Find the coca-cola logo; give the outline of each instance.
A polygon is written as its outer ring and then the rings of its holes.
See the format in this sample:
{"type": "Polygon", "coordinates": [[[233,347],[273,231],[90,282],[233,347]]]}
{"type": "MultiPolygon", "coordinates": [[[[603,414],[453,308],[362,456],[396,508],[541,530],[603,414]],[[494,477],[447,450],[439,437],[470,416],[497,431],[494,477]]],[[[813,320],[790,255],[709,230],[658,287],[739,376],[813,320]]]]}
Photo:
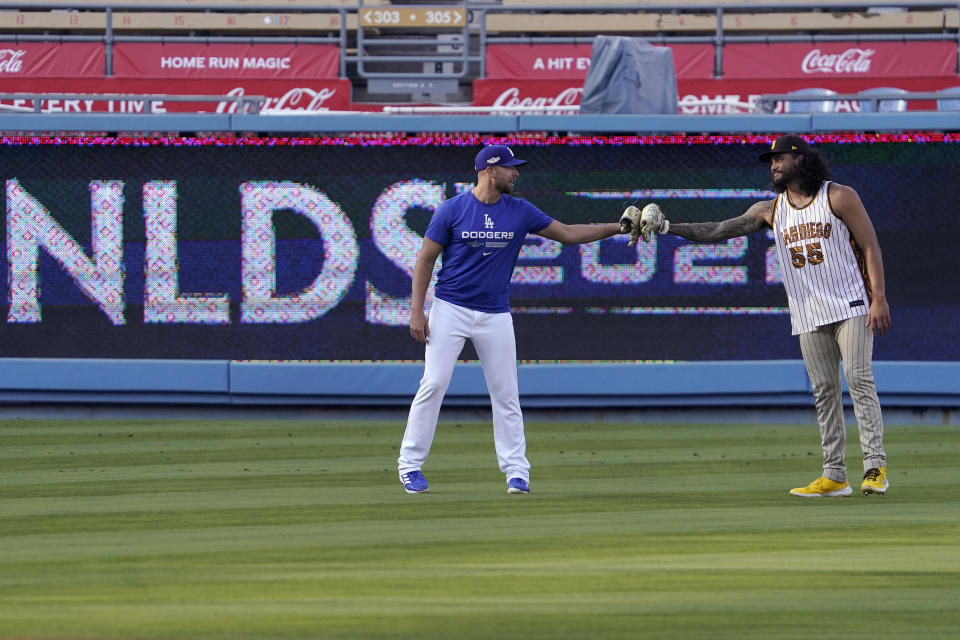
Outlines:
{"type": "Polygon", "coordinates": [[[0,49],[0,73],[12,74],[21,73],[23,65],[23,59],[27,50],[0,49]]]}
{"type": "Polygon", "coordinates": [[[871,56],[875,53],[875,49],[850,48],[843,52],[833,54],[821,53],[820,49],[813,49],[804,57],[801,66],[803,73],[810,74],[820,73],[853,74],[864,74],[870,72],[871,56]]]}
{"type": "MultiPolygon", "coordinates": [[[[332,98],[336,93],[336,89],[326,87],[319,89],[315,89],[304,87],[298,87],[287,90],[283,95],[276,97],[267,97],[265,102],[262,106],[259,113],[264,114],[294,111],[316,112],[329,111],[329,107],[323,106],[323,103],[332,98]]],[[[216,113],[236,113],[238,109],[238,102],[223,101],[218,103],[216,113]]],[[[226,92],[227,96],[239,97],[245,95],[244,87],[238,87],[226,92]]]]}
{"type": "Polygon", "coordinates": [[[493,106],[500,107],[542,107],[546,112],[551,107],[574,105],[578,103],[582,92],[582,88],[576,87],[570,87],[563,90],[554,97],[546,96],[521,98],[519,88],[511,87],[502,92],[495,100],[493,106]]]}

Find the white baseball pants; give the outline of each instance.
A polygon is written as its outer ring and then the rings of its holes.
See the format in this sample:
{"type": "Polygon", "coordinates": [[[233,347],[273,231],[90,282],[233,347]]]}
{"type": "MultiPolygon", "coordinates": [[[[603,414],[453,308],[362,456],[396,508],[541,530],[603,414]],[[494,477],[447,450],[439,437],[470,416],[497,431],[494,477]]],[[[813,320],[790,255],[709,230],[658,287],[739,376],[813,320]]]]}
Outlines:
{"type": "Polygon", "coordinates": [[[429,337],[426,345],[424,373],[419,388],[411,405],[398,461],[399,474],[420,469],[427,459],[435,433],[440,409],[457,361],[466,339],[470,339],[479,357],[491,401],[495,447],[500,469],[508,479],[518,477],[528,481],[530,465],[525,455],[524,425],[519,400],[515,337],[511,313],[483,313],[436,299],[429,314],[429,337]]]}
{"type": "Polygon", "coordinates": [[[871,328],[864,326],[866,316],[858,316],[849,319],[822,326],[811,332],[800,334],[799,338],[802,355],[812,384],[821,436],[823,455],[823,476],[837,482],[846,482],[845,448],[846,444],[840,368],[841,361],[858,426],[861,446],[864,457],[864,470],[886,466],[886,458],[883,446],[883,422],[872,369],[873,334],[871,328]]]}

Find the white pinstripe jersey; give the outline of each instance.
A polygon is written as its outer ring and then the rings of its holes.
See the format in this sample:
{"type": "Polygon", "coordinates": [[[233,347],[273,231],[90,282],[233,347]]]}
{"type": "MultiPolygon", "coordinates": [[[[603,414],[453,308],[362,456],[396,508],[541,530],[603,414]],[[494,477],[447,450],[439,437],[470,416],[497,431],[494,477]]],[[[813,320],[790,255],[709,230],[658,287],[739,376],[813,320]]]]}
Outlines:
{"type": "Polygon", "coordinates": [[[780,194],[775,202],[773,228],[783,281],[788,297],[793,335],[809,332],[821,326],[849,318],[868,314],[869,306],[868,285],[862,251],[856,244],[848,227],[832,210],[828,196],[830,181],[825,181],[812,201],[807,205],[799,209],[792,206],[786,193],[780,194]]]}

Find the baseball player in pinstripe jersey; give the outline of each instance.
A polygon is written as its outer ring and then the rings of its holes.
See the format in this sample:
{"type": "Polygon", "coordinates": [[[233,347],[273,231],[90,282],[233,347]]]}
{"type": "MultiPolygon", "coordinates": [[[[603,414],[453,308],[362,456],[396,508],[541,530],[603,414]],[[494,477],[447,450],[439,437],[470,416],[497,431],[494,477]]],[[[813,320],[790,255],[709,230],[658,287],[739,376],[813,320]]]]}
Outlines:
{"type": "Polygon", "coordinates": [[[792,333],[798,335],[803,359],[812,384],[821,436],[823,456],[823,474],[808,486],[792,489],[789,494],[801,497],[850,496],[852,491],[846,475],[844,418],[841,397],[841,363],[857,418],[864,469],[861,490],[864,494],[884,494],[888,488],[886,455],[883,446],[883,422],[872,370],[873,334],[882,334],[891,326],[881,254],[874,227],[855,189],[829,181],[829,171],[819,152],[797,135],[777,137],[770,149],[760,155],[760,160],[770,165],[776,199],[754,203],[742,216],[716,223],[671,224],[654,203],[641,211],[629,206],[620,221],[631,228],[633,242],[642,235],[648,242],[652,233],[671,233],[697,242],[716,243],[769,227],[773,229],[791,315],[792,333]]]}
{"type": "Polygon", "coordinates": [[[398,461],[400,480],[408,494],[428,492],[428,484],[421,468],[426,461],[433,439],[441,404],[466,339],[471,340],[478,355],[492,403],[494,442],[500,470],[505,474],[508,494],[529,494],[530,466],[525,454],[524,425],[519,401],[515,338],[509,303],[509,283],[525,237],[529,232],[566,244],[588,243],[629,231],[617,223],[569,225],[556,221],[525,200],[512,196],[519,166],[525,164],[506,145],[493,145],[483,148],[474,159],[477,182],[473,188],[442,203],[432,215],[415,264],[412,280],[411,336],[425,345],[424,373],[409,412],[398,461]],[[428,321],[424,309],[427,290],[435,263],[442,253],[443,257],[435,290],[435,298],[428,321]]]}

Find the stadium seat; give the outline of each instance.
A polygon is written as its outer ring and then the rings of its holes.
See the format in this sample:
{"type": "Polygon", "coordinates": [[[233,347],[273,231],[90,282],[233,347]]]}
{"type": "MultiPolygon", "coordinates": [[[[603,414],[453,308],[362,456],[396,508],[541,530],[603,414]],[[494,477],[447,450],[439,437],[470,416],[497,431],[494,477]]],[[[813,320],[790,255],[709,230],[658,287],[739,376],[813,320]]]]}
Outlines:
{"type": "Polygon", "coordinates": [[[960,86],[955,86],[937,91],[938,98],[937,101],[937,110],[942,111],[960,111],[960,86]]]}
{"type": "MultiPolygon", "coordinates": [[[[815,113],[830,112],[834,111],[835,106],[835,102],[831,100],[816,101],[806,100],[791,101],[788,98],[784,106],[784,111],[788,113],[815,113]]],[[[807,88],[788,92],[788,96],[804,97],[817,96],[829,96],[836,95],[837,92],[829,89],[817,88],[807,88]]]]}
{"type": "MultiPolygon", "coordinates": [[[[907,110],[907,100],[903,99],[881,99],[877,101],[876,112],[899,112],[907,110]]],[[[865,90],[859,92],[860,96],[868,97],[877,95],[902,94],[908,93],[907,91],[898,88],[886,87],[878,87],[865,90]]],[[[860,111],[865,113],[874,111],[872,100],[867,99],[859,101],[860,111]]]]}

